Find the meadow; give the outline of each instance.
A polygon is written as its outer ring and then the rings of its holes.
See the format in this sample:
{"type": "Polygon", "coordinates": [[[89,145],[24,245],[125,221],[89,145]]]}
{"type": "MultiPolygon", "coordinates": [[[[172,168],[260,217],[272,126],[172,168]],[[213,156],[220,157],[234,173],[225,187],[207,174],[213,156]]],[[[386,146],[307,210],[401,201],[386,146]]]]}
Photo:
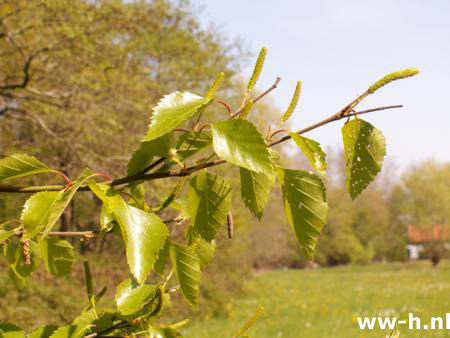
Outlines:
{"type": "MultiPolygon", "coordinates": [[[[227,317],[205,319],[193,321],[183,331],[186,337],[232,337],[259,306],[264,306],[264,313],[248,332],[250,337],[365,337],[385,337],[388,331],[377,328],[370,330],[360,330],[356,317],[361,316],[397,317],[401,320],[407,320],[410,312],[421,319],[421,325],[429,323],[432,316],[445,318],[446,312],[450,312],[450,261],[445,261],[434,270],[428,261],[421,262],[378,264],[367,266],[350,266],[304,270],[291,270],[267,272],[259,275],[247,284],[243,295],[231,303],[227,317]]],[[[450,330],[409,330],[407,325],[399,325],[400,337],[450,337],[450,330]]]]}

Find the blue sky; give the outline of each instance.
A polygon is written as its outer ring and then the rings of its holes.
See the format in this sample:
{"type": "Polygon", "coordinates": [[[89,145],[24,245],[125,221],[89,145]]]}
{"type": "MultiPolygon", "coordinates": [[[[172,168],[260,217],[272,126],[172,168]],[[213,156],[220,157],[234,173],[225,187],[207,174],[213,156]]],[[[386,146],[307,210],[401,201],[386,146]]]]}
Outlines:
{"type": "MultiPolygon", "coordinates": [[[[388,0],[367,1],[361,0],[329,1],[325,0],[307,1],[270,0],[248,1],[192,0],[195,7],[205,7],[201,13],[201,20],[205,25],[212,21],[228,38],[241,37],[256,56],[262,46],[269,48],[265,66],[257,87],[262,90],[271,85],[277,75],[283,79],[278,89],[272,95],[277,105],[284,110],[288,105],[297,80],[302,80],[303,86],[300,102],[293,119],[293,129],[297,130],[334,113],[367,89],[371,84],[387,73],[411,67],[419,67],[421,72],[418,76],[392,83],[367,99],[359,106],[359,110],[385,105],[403,104],[405,108],[372,113],[362,117],[382,130],[387,140],[387,153],[403,168],[428,158],[434,158],[440,161],[450,161],[450,109],[447,100],[450,96],[450,1],[388,0]]],[[[342,145],[340,128],[343,122],[336,122],[306,135],[319,141],[324,147],[342,145]]],[[[247,77],[251,74],[253,65],[249,65],[242,74],[247,77]]]]}

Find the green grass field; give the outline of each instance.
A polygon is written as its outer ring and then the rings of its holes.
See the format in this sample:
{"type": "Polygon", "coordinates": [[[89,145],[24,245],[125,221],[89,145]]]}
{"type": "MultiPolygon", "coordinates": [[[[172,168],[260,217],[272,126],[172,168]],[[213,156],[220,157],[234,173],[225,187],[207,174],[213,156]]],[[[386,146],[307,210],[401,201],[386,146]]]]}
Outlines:
{"type": "MultiPolygon", "coordinates": [[[[445,314],[450,311],[450,262],[443,262],[437,269],[432,269],[429,262],[399,264],[380,264],[363,267],[351,266],[325,269],[276,271],[264,273],[248,283],[246,290],[242,297],[233,301],[229,317],[225,318],[212,318],[194,321],[182,331],[188,337],[231,337],[261,304],[266,312],[247,333],[252,337],[306,337],[310,338],[321,337],[385,337],[388,332],[378,328],[371,330],[359,330],[356,316],[387,316],[407,320],[410,312],[421,319],[421,325],[429,324],[432,316],[440,316],[445,319],[445,314]]],[[[409,330],[407,325],[399,325],[400,337],[450,337],[450,330],[409,330]]]]}

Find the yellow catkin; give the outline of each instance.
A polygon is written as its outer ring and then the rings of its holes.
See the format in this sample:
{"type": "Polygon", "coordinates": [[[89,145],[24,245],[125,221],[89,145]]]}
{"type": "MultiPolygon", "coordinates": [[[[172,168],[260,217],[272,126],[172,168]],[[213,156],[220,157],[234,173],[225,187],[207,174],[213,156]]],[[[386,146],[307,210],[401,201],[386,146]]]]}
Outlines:
{"type": "Polygon", "coordinates": [[[253,90],[262,70],[267,52],[267,48],[263,47],[260,52],[256,63],[250,80],[248,84],[247,92],[249,93],[253,90]]]}
{"type": "Polygon", "coordinates": [[[281,123],[283,123],[287,121],[295,110],[299,100],[302,85],[302,81],[298,81],[296,86],[294,94],[291,100],[290,104],[288,108],[284,114],[282,118],[281,123]]]}
{"type": "Polygon", "coordinates": [[[371,86],[369,87],[368,92],[370,94],[374,93],[377,90],[389,83],[395,80],[401,79],[414,76],[418,74],[420,69],[416,68],[409,68],[411,69],[407,69],[389,74],[385,76],[381,79],[371,86]]]}
{"type": "Polygon", "coordinates": [[[240,116],[242,119],[246,119],[250,112],[252,108],[253,104],[253,100],[248,100],[250,101],[247,101],[241,112],[240,116]]]}
{"type": "Polygon", "coordinates": [[[213,98],[218,90],[221,86],[224,79],[224,72],[219,72],[221,73],[218,73],[214,82],[212,86],[206,96],[208,98],[213,98]]]}

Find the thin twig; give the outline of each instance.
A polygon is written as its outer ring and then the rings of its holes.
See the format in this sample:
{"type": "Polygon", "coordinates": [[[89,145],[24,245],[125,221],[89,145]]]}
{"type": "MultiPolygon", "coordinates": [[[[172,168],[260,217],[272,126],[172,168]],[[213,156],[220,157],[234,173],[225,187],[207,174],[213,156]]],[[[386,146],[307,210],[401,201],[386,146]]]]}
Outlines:
{"type": "MultiPolygon", "coordinates": [[[[170,171],[145,174],[138,173],[133,175],[113,180],[105,183],[111,186],[126,184],[134,181],[159,179],[171,177],[179,177],[188,176],[194,172],[203,169],[222,164],[226,162],[225,160],[214,160],[214,161],[198,164],[182,170],[170,170],[170,171]]],[[[19,193],[28,193],[44,191],[58,191],[64,188],[64,186],[58,185],[50,185],[48,186],[34,186],[28,187],[6,186],[0,186],[0,192],[19,193]]],[[[341,115],[342,110],[328,118],[307,127],[295,133],[302,134],[332,122],[337,121],[343,118],[346,118],[350,115],[341,115]]],[[[402,105],[394,105],[392,106],[387,106],[370,109],[349,114],[355,115],[384,110],[398,108],[402,107],[402,105]]],[[[286,136],[278,140],[272,142],[267,146],[271,147],[286,141],[290,139],[290,136],[286,136]]],[[[85,186],[78,188],[78,191],[88,191],[90,187],[85,186]]]]}
{"type": "MultiPolygon", "coordinates": [[[[275,81],[267,90],[262,93],[252,101],[255,103],[271,92],[272,90],[276,89],[281,79],[280,77],[277,77],[275,81]]],[[[237,116],[241,113],[245,106],[245,104],[244,104],[234,113],[231,116],[230,114],[230,119],[231,119],[237,116]]]]}

